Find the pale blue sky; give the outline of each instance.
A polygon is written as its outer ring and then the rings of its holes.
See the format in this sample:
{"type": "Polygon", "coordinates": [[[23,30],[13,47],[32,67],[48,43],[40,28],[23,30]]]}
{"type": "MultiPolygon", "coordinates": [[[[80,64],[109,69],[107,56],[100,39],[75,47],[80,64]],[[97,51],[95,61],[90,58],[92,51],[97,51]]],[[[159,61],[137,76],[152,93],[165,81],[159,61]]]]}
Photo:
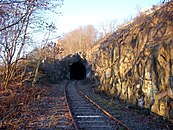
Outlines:
{"type": "Polygon", "coordinates": [[[64,0],[64,4],[61,9],[62,15],[58,20],[57,24],[59,31],[58,31],[61,35],[64,31],[65,33],[77,28],[82,25],[93,24],[97,29],[101,22],[108,21],[113,19],[117,19],[119,23],[120,23],[126,19],[128,19],[135,16],[137,12],[137,6],[141,8],[145,8],[150,6],[159,4],[162,0],[64,0]]]}

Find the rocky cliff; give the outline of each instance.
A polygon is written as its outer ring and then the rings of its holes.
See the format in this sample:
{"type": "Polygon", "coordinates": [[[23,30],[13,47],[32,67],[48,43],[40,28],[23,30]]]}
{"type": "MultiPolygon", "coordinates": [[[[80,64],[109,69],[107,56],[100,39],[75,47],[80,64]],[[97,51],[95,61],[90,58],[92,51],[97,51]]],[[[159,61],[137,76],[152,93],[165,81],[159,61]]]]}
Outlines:
{"type": "Polygon", "coordinates": [[[98,89],[108,94],[113,97],[118,97],[134,105],[139,105],[137,106],[148,108],[152,111],[162,116],[169,118],[173,118],[173,1],[157,7],[153,7],[149,13],[144,13],[142,14],[131,22],[125,25],[118,29],[115,33],[111,35],[103,42],[97,47],[87,52],[87,60],[92,64],[92,68],[95,72],[95,74],[100,78],[98,89]]]}

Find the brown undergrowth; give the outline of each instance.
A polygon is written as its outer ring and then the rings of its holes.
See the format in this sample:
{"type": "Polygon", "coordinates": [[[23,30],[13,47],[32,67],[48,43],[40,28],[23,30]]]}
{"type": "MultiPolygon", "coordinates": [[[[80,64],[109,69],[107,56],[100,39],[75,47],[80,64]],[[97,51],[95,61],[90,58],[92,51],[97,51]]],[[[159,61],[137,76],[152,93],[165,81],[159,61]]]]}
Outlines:
{"type": "Polygon", "coordinates": [[[26,123],[29,119],[29,117],[28,113],[33,113],[28,111],[30,111],[30,107],[33,101],[37,100],[40,96],[45,90],[39,87],[32,87],[28,86],[16,87],[12,86],[14,87],[8,89],[4,91],[1,90],[0,93],[0,129],[15,129],[20,127],[26,123]]]}

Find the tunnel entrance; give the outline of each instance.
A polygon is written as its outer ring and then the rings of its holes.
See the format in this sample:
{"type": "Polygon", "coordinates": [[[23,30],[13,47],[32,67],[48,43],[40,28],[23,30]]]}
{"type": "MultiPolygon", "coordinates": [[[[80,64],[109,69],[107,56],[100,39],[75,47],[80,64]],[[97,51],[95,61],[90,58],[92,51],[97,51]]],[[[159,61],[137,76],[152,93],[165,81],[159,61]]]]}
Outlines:
{"type": "Polygon", "coordinates": [[[83,63],[80,62],[77,62],[73,63],[70,67],[70,79],[80,80],[85,78],[86,76],[86,69],[83,63]]]}

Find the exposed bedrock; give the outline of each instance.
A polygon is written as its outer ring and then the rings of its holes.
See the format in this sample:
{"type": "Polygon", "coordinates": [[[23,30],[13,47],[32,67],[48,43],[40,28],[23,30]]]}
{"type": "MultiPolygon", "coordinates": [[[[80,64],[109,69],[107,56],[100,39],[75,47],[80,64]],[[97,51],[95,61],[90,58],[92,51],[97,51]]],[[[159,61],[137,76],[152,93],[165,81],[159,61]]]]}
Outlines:
{"type": "Polygon", "coordinates": [[[98,89],[114,97],[118,97],[134,105],[137,105],[141,107],[149,108],[151,111],[163,116],[170,118],[173,118],[173,2],[170,2],[165,5],[160,7],[161,8],[148,15],[142,15],[129,24],[122,27],[116,32],[109,36],[107,40],[100,44],[100,46],[91,50],[87,52],[87,61],[92,63],[92,69],[99,78],[100,82],[98,89]]]}

